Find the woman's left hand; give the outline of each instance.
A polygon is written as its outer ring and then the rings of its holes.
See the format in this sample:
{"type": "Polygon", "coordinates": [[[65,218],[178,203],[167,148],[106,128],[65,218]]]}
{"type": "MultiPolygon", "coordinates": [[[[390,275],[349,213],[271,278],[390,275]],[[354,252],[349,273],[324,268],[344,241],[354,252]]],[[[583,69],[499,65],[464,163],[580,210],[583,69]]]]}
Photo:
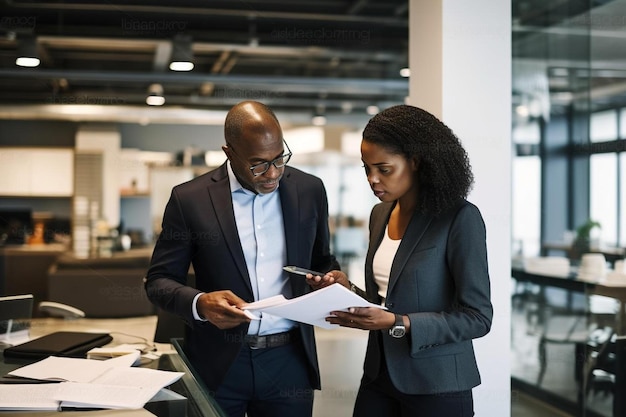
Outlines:
{"type": "Polygon", "coordinates": [[[391,328],[395,322],[395,314],[386,310],[373,307],[352,307],[348,312],[342,311],[335,311],[331,312],[331,316],[325,318],[326,321],[333,324],[337,324],[343,327],[348,327],[369,330],[378,330],[391,328]]]}

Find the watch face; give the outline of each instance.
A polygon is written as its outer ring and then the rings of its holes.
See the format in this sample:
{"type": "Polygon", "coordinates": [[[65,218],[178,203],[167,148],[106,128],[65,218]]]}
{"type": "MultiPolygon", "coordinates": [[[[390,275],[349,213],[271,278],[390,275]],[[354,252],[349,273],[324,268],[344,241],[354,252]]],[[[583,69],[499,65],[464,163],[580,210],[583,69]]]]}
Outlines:
{"type": "Polygon", "coordinates": [[[399,338],[404,336],[405,334],[405,328],[403,327],[393,327],[390,332],[390,334],[392,337],[399,338]]]}

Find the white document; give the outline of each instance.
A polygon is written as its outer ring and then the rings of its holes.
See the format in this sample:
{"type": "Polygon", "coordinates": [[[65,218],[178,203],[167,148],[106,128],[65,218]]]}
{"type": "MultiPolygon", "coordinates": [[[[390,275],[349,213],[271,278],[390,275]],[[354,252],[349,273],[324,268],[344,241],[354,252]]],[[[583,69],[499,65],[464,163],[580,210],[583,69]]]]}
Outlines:
{"type": "Polygon", "coordinates": [[[132,409],[141,408],[164,387],[169,385],[178,380],[185,373],[158,370],[146,368],[112,367],[90,383],[79,383],[69,382],[60,384],[60,388],[55,394],[55,399],[61,402],[61,407],[87,407],[116,409],[121,408],[128,408],[132,409]]]}
{"type": "Polygon", "coordinates": [[[133,344],[121,344],[113,347],[105,347],[93,348],[87,352],[87,359],[95,359],[113,361],[119,361],[124,364],[128,362],[127,366],[132,366],[135,362],[139,362],[141,354],[141,347],[133,344]]]}
{"type": "Polygon", "coordinates": [[[40,383],[36,384],[0,384],[0,410],[9,410],[13,411],[22,410],[57,410],[59,407],[59,402],[53,399],[60,384],[52,383],[40,383]]]}
{"type": "Polygon", "coordinates": [[[66,408],[80,408],[137,409],[142,408],[146,402],[155,395],[158,389],[156,391],[140,387],[135,387],[67,382],[59,384],[59,388],[54,395],[54,399],[61,402],[61,407],[66,408]]]}
{"type": "Polygon", "coordinates": [[[277,296],[264,300],[249,304],[242,308],[253,313],[261,312],[296,321],[313,325],[324,328],[335,328],[340,326],[325,322],[325,318],[329,316],[331,311],[346,311],[351,307],[366,307],[385,308],[379,305],[371,303],[349,290],[340,284],[336,283],[329,286],[295,298],[287,299],[281,296],[277,296]]]}
{"type": "Polygon", "coordinates": [[[8,375],[38,380],[53,381],[90,382],[94,380],[112,367],[130,367],[139,358],[140,354],[137,350],[136,352],[104,361],[87,359],[59,357],[52,356],[29,365],[26,365],[8,373],[8,375]]]}
{"type": "Polygon", "coordinates": [[[140,352],[136,353],[104,361],[74,358],[50,357],[30,365],[22,367],[10,372],[9,375],[34,379],[56,381],[65,381],[58,384],[12,384],[0,385],[0,409],[14,409],[21,403],[25,404],[19,409],[57,409],[59,404],[63,407],[116,408],[139,409],[163,388],[180,379],[184,373],[134,367],[130,367],[140,352]],[[36,398],[32,393],[35,389],[37,393],[36,398]]]}
{"type": "Polygon", "coordinates": [[[39,380],[56,381],[89,382],[93,380],[102,374],[112,366],[107,361],[103,361],[75,358],[71,358],[51,356],[47,358],[26,366],[21,367],[8,373],[8,375],[39,380]]]}

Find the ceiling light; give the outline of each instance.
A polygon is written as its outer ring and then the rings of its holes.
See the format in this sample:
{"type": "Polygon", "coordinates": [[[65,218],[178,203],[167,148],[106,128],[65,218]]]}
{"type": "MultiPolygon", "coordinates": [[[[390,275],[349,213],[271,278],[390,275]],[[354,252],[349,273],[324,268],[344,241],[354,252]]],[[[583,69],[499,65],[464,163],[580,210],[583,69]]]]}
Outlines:
{"type": "Polygon", "coordinates": [[[165,99],[163,95],[163,88],[161,84],[151,84],[148,89],[148,95],[146,98],[146,104],[153,106],[160,106],[165,103],[165,99]]]}
{"type": "Polygon", "coordinates": [[[190,71],[194,68],[193,57],[192,43],[190,38],[181,36],[177,36],[172,42],[172,53],[169,68],[173,71],[190,71]]]}
{"type": "Polygon", "coordinates": [[[410,69],[408,68],[402,68],[399,73],[400,73],[401,76],[406,78],[410,77],[410,69]]]}
{"type": "Polygon", "coordinates": [[[32,37],[26,37],[19,40],[16,61],[15,60],[16,65],[24,67],[35,67],[39,66],[40,62],[37,50],[37,45],[36,38],[31,36],[32,37]]]}
{"type": "Polygon", "coordinates": [[[366,110],[367,114],[372,116],[377,114],[380,111],[378,106],[374,105],[369,105],[371,106],[367,106],[366,110]]]}
{"type": "Polygon", "coordinates": [[[326,117],[322,115],[317,115],[312,118],[311,123],[315,126],[322,126],[326,125],[327,121],[326,117]]]}
{"type": "Polygon", "coordinates": [[[353,106],[351,102],[342,102],[341,105],[341,109],[343,113],[347,113],[346,114],[351,112],[353,108],[353,106]]]}

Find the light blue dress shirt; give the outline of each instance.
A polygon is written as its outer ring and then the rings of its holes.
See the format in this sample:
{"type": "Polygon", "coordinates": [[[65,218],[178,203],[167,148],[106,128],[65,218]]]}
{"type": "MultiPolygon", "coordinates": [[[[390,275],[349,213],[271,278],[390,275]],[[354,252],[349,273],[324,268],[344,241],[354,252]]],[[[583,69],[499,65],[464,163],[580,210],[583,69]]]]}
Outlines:
{"type": "MultiPolygon", "coordinates": [[[[287,298],[292,298],[291,288],[288,283],[288,275],[281,269],[286,263],[286,245],[282,209],[278,189],[268,194],[256,194],[242,187],[228,162],[227,167],[235,219],[241,245],[243,250],[255,301],[281,294],[287,298]]],[[[257,335],[263,335],[283,332],[291,329],[296,325],[293,321],[262,313],[261,320],[253,320],[250,324],[248,334],[257,335]]],[[[194,300],[194,316],[198,317],[195,306],[199,294],[194,300]]]]}

